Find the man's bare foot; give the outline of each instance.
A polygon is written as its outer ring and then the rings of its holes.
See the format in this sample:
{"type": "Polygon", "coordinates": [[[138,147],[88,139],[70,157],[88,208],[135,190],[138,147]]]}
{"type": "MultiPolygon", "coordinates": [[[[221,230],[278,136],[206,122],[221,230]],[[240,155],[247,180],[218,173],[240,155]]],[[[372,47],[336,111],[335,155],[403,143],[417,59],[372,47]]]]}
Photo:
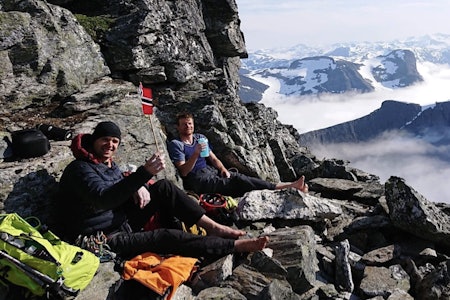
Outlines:
{"type": "Polygon", "coordinates": [[[234,248],[235,252],[253,252],[258,251],[264,249],[269,241],[269,237],[265,236],[260,237],[248,239],[239,239],[235,241],[234,248]]]}
{"type": "Polygon", "coordinates": [[[305,193],[308,193],[309,192],[309,188],[308,184],[304,183],[304,186],[302,190],[301,191],[305,193]]]}
{"type": "Polygon", "coordinates": [[[305,182],[305,177],[303,174],[298,180],[294,182],[294,187],[299,190],[305,193],[308,193],[309,189],[308,185],[305,182]]]}

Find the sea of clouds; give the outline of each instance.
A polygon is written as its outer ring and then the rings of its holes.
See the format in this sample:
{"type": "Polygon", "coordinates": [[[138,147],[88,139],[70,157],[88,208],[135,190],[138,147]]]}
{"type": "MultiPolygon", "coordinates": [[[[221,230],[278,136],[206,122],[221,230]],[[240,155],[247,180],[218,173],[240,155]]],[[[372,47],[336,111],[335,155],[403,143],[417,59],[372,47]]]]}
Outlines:
{"type": "MultiPolygon", "coordinates": [[[[391,89],[378,85],[375,92],[364,94],[349,93],[337,95],[307,96],[285,96],[278,93],[280,87],[278,80],[263,78],[254,78],[267,84],[271,87],[264,94],[262,103],[275,109],[278,114],[278,120],[285,124],[292,125],[301,133],[324,128],[359,118],[369,114],[380,107],[382,102],[386,100],[393,100],[419,104],[425,107],[433,105],[437,102],[450,101],[450,66],[427,63],[418,63],[417,67],[419,72],[424,78],[424,82],[411,87],[399,89],[391,89]]],[[[396,176],[404,178],[408,184],[430,201],[450,203],[450,187],[447,182],[450,175],[450,161],[443,159],[441,153],[450,153],[448,147],[436,147],[422,140],[418,140],[412,137],[391,133],[369,142],[354,144],[339,144],[324,146],[315,146],[310,150],[319,158],[338,158],[350,161],[350,165],[380,177],[380,181],[384,183],[390,176],[396,176]]]]}

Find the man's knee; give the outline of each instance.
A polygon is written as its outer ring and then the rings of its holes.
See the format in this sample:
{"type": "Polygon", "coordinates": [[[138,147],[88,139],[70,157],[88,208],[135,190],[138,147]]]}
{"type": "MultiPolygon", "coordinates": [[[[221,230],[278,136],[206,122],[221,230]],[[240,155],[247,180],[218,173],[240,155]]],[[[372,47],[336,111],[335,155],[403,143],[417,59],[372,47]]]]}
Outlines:
{"type": "Polygon", "coordinates": [[[163,240],[168,243],[178,241],[182,239],[183,234],[184,234],[182,230],[177,229],[165,228],[161,228],[154,231],[154,236],[156,240],[163,240]]]}
{"type": "Polygon", "coordinates": [[[181,197],[185,194],[183,190],[181,189],[175,184],[169,180],[165,179],[162,179],[157,181],[154,185],[154,187],[158,194],[162,196],[171,198],[173,199],[181,197]]]}
{"type": "Polygon", "coordinates": [[[157,188],[159,190],[170,190],[175,188],[175,186],[170,180],[166,179],[160,179],[154,183],[155,188],[157,188]]]}

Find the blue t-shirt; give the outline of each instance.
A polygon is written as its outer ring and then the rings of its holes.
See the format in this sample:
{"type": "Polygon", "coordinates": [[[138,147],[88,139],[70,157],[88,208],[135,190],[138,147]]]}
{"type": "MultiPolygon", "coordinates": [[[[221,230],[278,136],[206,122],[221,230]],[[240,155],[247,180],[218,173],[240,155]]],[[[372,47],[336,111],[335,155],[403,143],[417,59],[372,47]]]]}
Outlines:
{"type": "MultiPolygon", "coordinates": [[[[193,138],[193,143],[189,145],[184,143],[178,139],[171,140],[168,145],[168,151],[172,162],[175,163],[181,161],[187,161],[191,157],[195,150],[196,144],[197,146],[199,138],[205,138],[204,134],[194,133],[193,138]]],[[[207,160],[203,157],[199,156],[193,168],[190,173],[195,173],[199,170],[204,169],[207,165],[207,160]]],[[[208,141],[208,146],[211,148],[208,141]]]]}

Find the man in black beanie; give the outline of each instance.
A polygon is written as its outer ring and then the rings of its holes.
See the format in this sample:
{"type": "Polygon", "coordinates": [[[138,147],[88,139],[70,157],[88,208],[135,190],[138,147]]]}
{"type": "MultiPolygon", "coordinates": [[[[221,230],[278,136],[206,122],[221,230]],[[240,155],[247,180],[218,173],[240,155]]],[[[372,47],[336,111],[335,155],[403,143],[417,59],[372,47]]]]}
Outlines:
{"type": "Polygon", "coordinates": [[[121,140],[121,132],[119,127],[114,123],[110,121],[105,121],[99,123],[95,128],[93,133],[91,137],[91,145],[93,154],[101,161],[108,164],[109,167],[111,167],[113,156],[119,145],[121,140]]]}
{"type": "Polygon", "coordinates": [[[263,249],[269,241],[267,236],[249,239],[239,239],[245,232],[217,223],[205,215],[204,209],[183,191],[166,179],[159,180],[152,184],[148,184],[151,178],[165,168],[164,154],[156,153],[133,173],[126,177],[112,159],[121,141],[121,132],[118,126],[112,122],[100,122],[92,134],[79,134],[72,140],[71,149],[76,159],[67,166],[60,180],[59,213],[65,234],[61,233],[69,242],[73,242],[78,235],[94,235],[101,231],[106,235],[111,250],[124,258],[132,257],[145,252],[153,252],[161,254],[175,254],[194,257],[202,257],[210,255],[221,256],[235,252],[251,252],[263,249]],[[195,224],[206,229],[208,236],[194,235],[172,227],[174,218],[181,220],[189,227],[195,224]],[[163,228],[150,231],[141,231],[145,224],[155,213],[159,215],[163,228]]]}

